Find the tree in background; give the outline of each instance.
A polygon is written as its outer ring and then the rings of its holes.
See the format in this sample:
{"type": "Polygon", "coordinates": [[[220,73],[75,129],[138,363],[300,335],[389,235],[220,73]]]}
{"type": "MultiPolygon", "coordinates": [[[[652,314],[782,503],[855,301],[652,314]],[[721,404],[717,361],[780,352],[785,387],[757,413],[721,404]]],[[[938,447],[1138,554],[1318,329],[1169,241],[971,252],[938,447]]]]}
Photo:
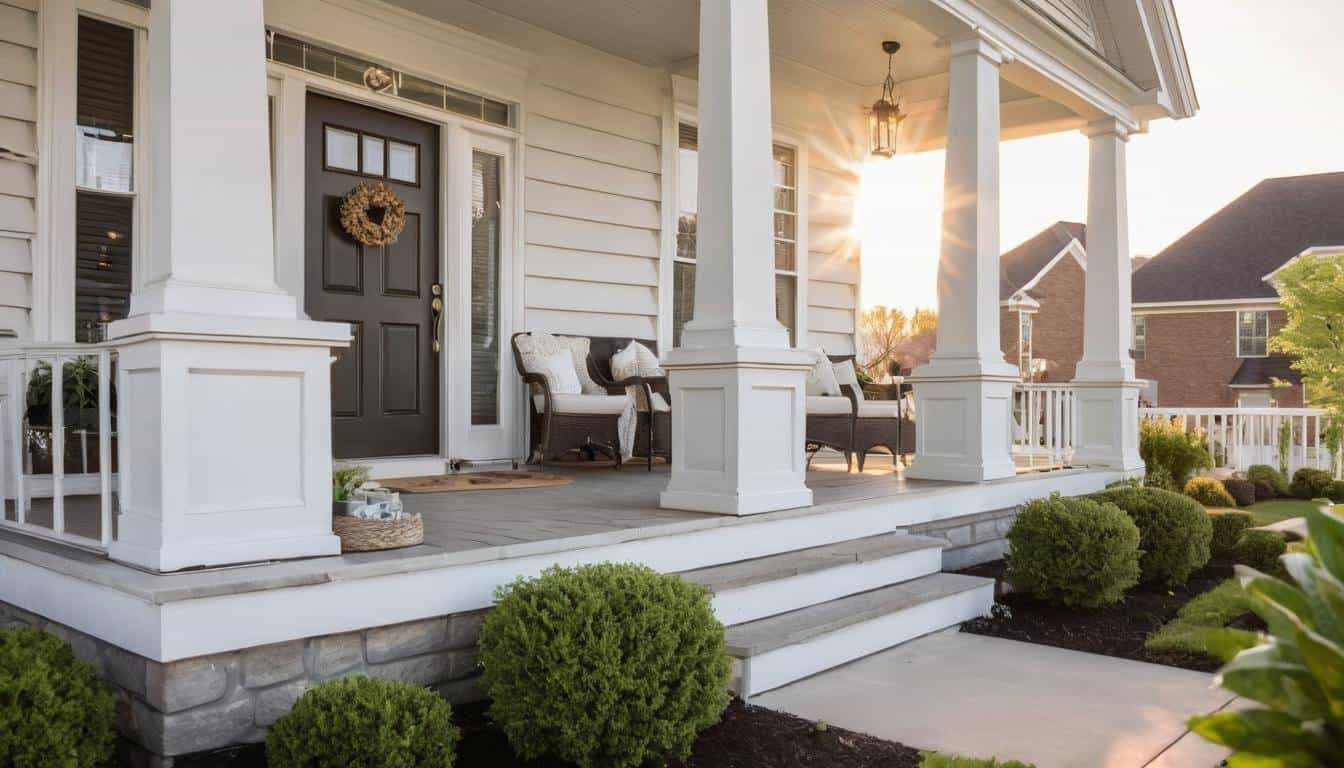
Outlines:
{"type": "Polygon", "coordinates": [[[882,381],[889,374],[893,363],[906,370],[925,363],[933,351],[936,334],[937,313],[929,309],[916,309],[912,316],[899,309],[878,305],[863,311],[860,322],[861,349],[859,358],[861,367],[875,380],[882,381]]]}
{"type": "Polygon", "coordinates": [[[1344,412],[1344,254],[1296,259],[1284,267],[1275,277],[1282,304],[1288,315],[1288,323],[1270,339],[1270,349],[1292,356],[1294,368],[1300,372],[1307,383],[1314,404],[1338,413],[1344,412]]]}

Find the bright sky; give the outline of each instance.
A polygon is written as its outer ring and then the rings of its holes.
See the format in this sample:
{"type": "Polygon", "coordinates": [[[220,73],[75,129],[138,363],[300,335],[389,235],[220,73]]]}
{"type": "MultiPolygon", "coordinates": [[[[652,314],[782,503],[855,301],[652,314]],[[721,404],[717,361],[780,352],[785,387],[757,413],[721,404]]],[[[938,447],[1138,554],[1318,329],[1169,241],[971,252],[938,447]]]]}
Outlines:
{"type": "MultiPolygon", "coordinates": [[[[1130,244],[1135,255],[1153,255],[1264,177],[1344,170],[1344,58],[1339,51],[1339,30],[1344,28],[1344,3],[1333,0],[1175,0],[1201,111],[1192,120],[1153,122],[1149,134],[1132,137],[1129,146],[1130,244]]],[[[934,305],[943,156],[938,152],[874,162],[865,167],[858,222],[863,240],[862,306],[885,304],[908,308],[934,305]]],[[[1005,251],[1057,220],[1085,220],[1087,163],[1086,139],[1074,132],[1004,143],[1001,152],[1001,239],[1005,251]]]]}

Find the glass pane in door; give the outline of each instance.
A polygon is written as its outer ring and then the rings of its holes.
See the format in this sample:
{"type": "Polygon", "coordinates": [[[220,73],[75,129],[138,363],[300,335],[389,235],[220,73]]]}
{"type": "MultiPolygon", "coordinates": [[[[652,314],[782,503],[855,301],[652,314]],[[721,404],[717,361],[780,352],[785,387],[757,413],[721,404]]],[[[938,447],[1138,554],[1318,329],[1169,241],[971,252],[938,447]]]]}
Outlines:
{"type": "Polygon", "coordinates": [[[473,155],[472,170],[471,283],[471,332],[470,343],[471,365],[471,424],[476,425],[493,425],[499,423],[499,371],[500,351],[499,292],[501,216],[500,173],[501,160],[499,156],[477,151],[473,155]]]}

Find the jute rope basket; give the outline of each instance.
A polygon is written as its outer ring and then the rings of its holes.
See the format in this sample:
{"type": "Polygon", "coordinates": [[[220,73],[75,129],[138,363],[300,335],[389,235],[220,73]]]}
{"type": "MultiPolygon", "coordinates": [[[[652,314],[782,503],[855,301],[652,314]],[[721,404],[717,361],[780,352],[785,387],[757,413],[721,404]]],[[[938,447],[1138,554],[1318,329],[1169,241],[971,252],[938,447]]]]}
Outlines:
{"type": "Polygon", "coordinates": [[[338,515],[333,517],[333,532],[340,538],[342,552],[374,551],[413,546],[423,543],[424,537],[423,521],[419,514],[405,516],[398,520],[372,520],[338,515]]]}

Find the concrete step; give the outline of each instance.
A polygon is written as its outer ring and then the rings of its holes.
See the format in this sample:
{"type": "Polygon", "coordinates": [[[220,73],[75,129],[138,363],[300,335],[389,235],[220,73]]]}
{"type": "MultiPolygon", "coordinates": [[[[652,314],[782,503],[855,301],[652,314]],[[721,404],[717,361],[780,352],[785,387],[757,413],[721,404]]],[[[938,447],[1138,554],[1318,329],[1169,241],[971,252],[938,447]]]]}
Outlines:
{"type": "Polygon", "coordinates": [[[734,659],[734,684],[739,695],[746,698],[988,613],[994,601],[994,583],[991,579],[946,573],[933,574],[731,627],[727,631],[728,652],[734,659]]]}
{"type": "Polygon", "coordinates": [[[689,571],[680,574],[685,580],[705,586],[714,594],[713,605],[717,617],[728,627],[894,584],[938,572],[941,567],[942,540],[899,533],[887,533],[689,571]]]}

